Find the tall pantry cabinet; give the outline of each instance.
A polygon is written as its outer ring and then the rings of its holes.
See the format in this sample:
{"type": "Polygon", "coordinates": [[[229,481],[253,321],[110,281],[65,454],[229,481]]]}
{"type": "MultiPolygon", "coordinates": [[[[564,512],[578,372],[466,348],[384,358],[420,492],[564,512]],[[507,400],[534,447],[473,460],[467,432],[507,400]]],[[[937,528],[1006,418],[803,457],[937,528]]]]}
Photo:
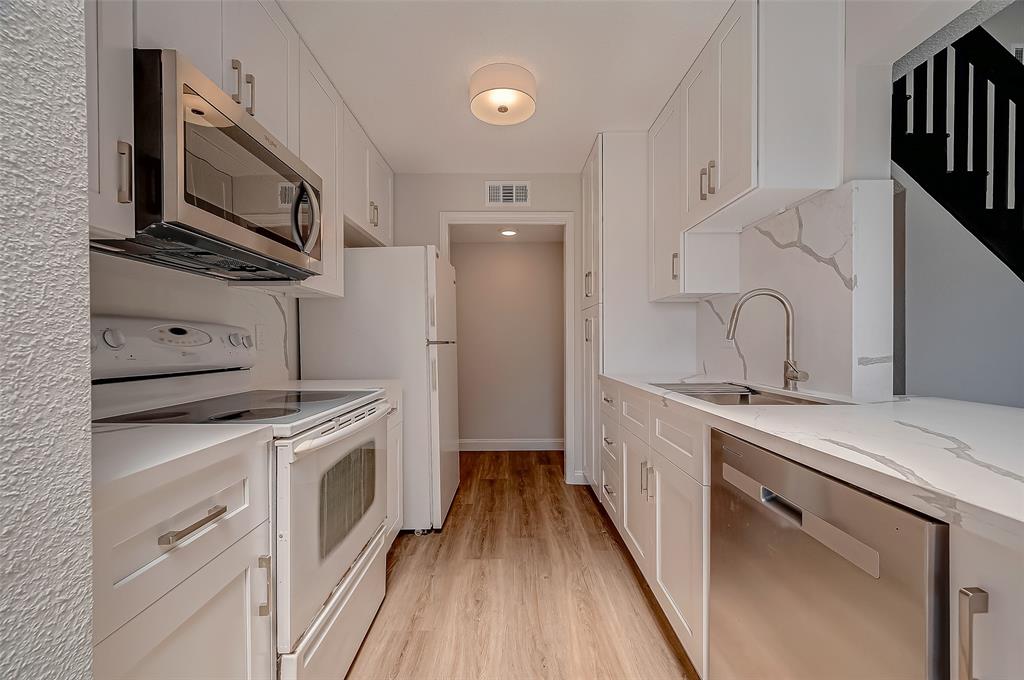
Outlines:
{"type": "Polygon", "coordinates": [[[603,217],[603,197],[602,184],[603,154],[602,135],[598,135],[581,173],[582,217],[582,274],[580,305],[582,312],[582,347],[580,353],[583,359],[582,378],[583,467],[585,477],[597,497],[601,499],[599,442],[600,414],[598,376],[603,366],[601,342],[602,319],[601,294],[602,287],[601,272],[603,217]]]}

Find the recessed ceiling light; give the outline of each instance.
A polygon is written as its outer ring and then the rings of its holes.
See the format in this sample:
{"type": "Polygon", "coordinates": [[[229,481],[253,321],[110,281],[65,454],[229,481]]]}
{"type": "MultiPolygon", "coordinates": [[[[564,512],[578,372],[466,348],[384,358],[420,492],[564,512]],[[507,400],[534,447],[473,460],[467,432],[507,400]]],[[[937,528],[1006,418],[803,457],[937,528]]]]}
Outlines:
{"type": "Polygon", "coordinates": [[[518,232],[513,229],[507,228],[500,230],[500,234],[505,237],[512,237],[516,236],[518,232]]]}
{"type": "Polygon", "coordinates": [[[471,76],[469,92],[471,112],[481,121],[495,125],[513,125],[523,122],[532,116],[536,107],[536,82],[534,76],[527,70],[517,65],[504,63],[496,63],[482,67],[471,76]]]}

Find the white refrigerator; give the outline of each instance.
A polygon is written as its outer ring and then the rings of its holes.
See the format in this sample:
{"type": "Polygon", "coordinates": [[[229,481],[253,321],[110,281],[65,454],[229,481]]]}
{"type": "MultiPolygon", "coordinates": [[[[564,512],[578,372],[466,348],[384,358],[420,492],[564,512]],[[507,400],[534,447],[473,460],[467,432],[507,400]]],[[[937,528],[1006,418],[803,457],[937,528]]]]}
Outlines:
{"type": "Polygon", "coordinates": [[[404,528],[414,530],[441,529],[459,484],[459,446],[455,268],[439,257],[435,246],[347,248],[344,255],[344,299],[301,299],[299,305],[301,379],[399,379],[403,384],[403,502],[404,528]]]}

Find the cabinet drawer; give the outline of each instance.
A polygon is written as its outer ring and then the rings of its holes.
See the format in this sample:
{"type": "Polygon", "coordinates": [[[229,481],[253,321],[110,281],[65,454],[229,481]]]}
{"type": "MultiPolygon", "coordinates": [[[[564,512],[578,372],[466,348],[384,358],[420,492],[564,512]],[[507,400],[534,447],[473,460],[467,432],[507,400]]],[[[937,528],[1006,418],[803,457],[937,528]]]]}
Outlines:
{"type": "Polygon", "coordinates": [[[600,495],[601,501],[607,513],[612,520],[616,527],[621,527],[621,476],[619,471],[621,467],[617,461],[613,462],[607,456],[601,455],[601,478],[600,495]]]}
{"type": "Polygon", "coordinates": [[[704,425],[699,416],[686,406],[661,397],[656,397],[651,400],[651,433],[650,442],[653,449],[702,484],[707,484],[705,458],[704,425]]]}
{"type": "Polygon", "coordinates": [[[621,448],[620,436],[618,423],[606,413],[602,412],[601,417],[600,443],[603,454],[613,461],[617,461],[621,460],[620,454],[621,448]]]}
{"type": "Polygon", "coordinates": [[[620,408],[619,413],[619,424],[640,438],[645,443],[649,442],[650,422],[650,393],[634,388],[622,387],[619,393],[620,408]]]}
{"type": "Polygon", "coordinates": [[[142,482],[114,498],[94,496],[94,641],[100,641],[194,573],[269,517],[269,445],[253,446],[250,439],[243,443],[222,444],[229,451],[211,455],[217,462],[165,480],[142,482]]]}
{"type": "Polygon", "coordinates": [[[618,421],[619,401],[619,390],[618,385],[606,379],[600,379],[599,395],[602,412],[608,414],[613,420],[618,421]]]}

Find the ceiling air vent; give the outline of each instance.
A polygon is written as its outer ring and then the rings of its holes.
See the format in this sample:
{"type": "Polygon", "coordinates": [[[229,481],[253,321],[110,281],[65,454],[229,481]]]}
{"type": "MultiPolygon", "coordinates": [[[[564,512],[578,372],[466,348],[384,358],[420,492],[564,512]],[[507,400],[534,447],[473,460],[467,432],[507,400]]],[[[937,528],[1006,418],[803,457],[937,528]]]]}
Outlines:
{"type": "Polygon", "coordinates": [[[529,182],[517,182],[487,181],[486,186],[486,207],[507,205],[524,206],[530,206],[529,189],[529,182]]]}

